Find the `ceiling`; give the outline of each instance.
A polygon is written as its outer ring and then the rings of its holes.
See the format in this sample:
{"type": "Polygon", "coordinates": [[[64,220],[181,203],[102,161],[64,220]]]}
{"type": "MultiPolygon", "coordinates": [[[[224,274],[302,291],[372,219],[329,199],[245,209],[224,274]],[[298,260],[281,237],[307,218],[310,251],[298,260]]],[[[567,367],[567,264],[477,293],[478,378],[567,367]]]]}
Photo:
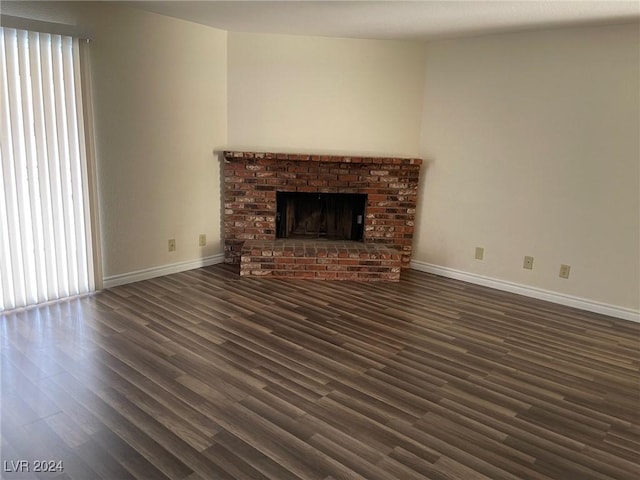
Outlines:
{"type": "Polygon", "coordinates": [[[130,6],[230,31],[379,39],[399,39],[422,40],[565,26],[640,21],[640,1],[557,1],[553,0],[539,1],[460,1],[450,0],[424,1],[158,1],[126,2],[130,6]]]}

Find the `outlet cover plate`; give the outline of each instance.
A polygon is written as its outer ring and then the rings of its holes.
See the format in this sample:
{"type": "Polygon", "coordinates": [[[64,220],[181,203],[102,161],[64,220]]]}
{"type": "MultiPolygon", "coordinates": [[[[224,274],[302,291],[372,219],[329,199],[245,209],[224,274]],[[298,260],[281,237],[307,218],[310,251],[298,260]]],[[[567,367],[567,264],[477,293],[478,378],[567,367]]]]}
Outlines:
{"type": "Polygon", "coordinates": [[[524,257],[523,268],[526,269],[533,269],[533,265],[534,257],[530,256],[526,256],[524,257]]]}

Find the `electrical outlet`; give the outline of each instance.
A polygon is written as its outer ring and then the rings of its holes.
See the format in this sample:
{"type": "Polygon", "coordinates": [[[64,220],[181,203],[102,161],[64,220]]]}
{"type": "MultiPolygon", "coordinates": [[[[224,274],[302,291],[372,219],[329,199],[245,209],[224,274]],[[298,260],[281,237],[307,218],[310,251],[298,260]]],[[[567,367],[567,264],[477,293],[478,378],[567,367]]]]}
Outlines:
{"type": "Polygon", "coordinates": [[[206,246],[206,234],[200,234],[199,237],[199,246],[206,246]]]}
{"type": "Polygon", "coordinates": [[[175,239],[169,239],[168,242],[168,251],[170,251],[171,252],[176,250],[176,243],[175,239]]]}
{"type": "Polygon", "coordinates": [[[561,264],[559,272],[559,277],[563,278],[568,279],[570,274],[570,267],[569,265],[561,264]]]}
{"type": "Polygon", "coordinates": [[[484,255],[484,248],[480,247],[476,247],[475,250],[475,259],[480,260],[482,260],[484,255]]]}
{"type": "Polygon", "coordinates": [[[531,256],[525,256],[524,259],[523,268],[526,269],[533,269],[533,264],[534,258],[531,256]]]}

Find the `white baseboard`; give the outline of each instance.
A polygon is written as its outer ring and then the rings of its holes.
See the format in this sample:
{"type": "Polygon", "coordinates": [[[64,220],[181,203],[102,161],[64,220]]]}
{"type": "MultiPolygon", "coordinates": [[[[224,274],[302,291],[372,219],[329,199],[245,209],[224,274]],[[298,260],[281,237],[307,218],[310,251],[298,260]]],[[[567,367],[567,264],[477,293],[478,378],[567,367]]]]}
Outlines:
{"type": "Polygon", "coordinates": [[[640,322],[640,312],[632,309],[606,304],[585,299],[502,280],[431,264],[413,260],[410,264],[410,268],[417,270],[492,288],[522,295],[559,304],[635,322],[640,322]]]}
{"type": "Polygon", "coordinates": [[[160,266],[132,272],[110,276],[103,279],[103,288],[108,288],[171,274],[211,265],[222,263],[224,262],[224,253],[220,253],[196,260],[189,261],[160,266]]]}
{"type": "MultiPolygon", "coordinates": [[[[598,302],[502,280],[418,261],[412,260],[409,267],[416,270],[492,288],[522,295],[580,309],[640,323],[640,312],[630,309],[598,302]]],[[[161,266],[107,277],[103,278],[103,288],[108,288],[180,272],[224,262],[224,254],[220,253],[200,259],[161,266]]]]}

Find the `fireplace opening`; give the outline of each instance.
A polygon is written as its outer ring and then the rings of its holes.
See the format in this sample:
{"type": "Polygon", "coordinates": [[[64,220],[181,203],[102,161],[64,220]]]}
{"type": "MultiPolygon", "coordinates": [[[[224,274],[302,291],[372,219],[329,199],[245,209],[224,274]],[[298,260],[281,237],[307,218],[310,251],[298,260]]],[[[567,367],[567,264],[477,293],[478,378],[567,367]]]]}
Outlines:
{"type": "Polygon", "coordinates": [[[276,192],[276,238],[297,238],[363,241],[365,210],[367,195],[363,194],[302,193],[298,192],[276,192]]]}

